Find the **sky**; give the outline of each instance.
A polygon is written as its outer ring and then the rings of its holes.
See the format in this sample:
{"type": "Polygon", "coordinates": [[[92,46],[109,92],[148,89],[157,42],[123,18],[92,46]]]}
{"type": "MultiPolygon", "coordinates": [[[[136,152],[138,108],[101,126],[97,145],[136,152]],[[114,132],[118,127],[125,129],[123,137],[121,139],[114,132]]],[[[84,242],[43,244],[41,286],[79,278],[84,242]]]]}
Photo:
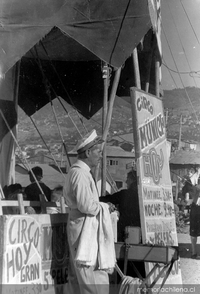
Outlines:
{"type": "Polygon", "coordinates": [[[163,62],[162,69],[162,88],[169,90],[177,88],[192,87],[196,87],[200,88],[200,0],[161,0],[162,31],[161,39],[162,43],[163,62]],[[172,71],[181,72],[179,74],[172,71]]]}

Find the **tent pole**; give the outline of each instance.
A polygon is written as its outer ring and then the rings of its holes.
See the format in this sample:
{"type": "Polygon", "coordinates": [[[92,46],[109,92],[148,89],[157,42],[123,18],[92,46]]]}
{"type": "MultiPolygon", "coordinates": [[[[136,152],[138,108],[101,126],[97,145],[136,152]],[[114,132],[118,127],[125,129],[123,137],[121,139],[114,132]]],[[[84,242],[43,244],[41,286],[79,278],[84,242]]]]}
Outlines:
{"type": "Polygon", "coordinates": [[[140,74],[139,68],[138,55],[137,48],[138,47],[134,48],[132,55],[133,63],[134,74],[135,80],[135,86],[139,89],[141,89],[141,85],[140,74]]]}
{"type": "MultiPolygon", "coordinates": [[[[103,70],[104,92],[103,103],[102,122],[102,134],[103,134],[105,126],[107,113],[108,109],[108,91],[109,75],[109,71],[108,64],[106,63],[104,63],[103,70]]],[[[106,140],[103,148],[102,161],[101,180],[101,196],[105,196],[106,194],[106,162],[107,157],[106,150],[106,140]]]]}
{"type": "MultiPolygon", "coordinates": [[[[138,55],[137,50],[137,46],[133,51],[132,57],[133,61],[134,73],[135,81],[134,81],[135,86],[139,89],[141,89],[140,73],[139,68],[138,55]]],[[[132,124],[134,124],[134,99],[131,94],[130,97],[131,104],[132,118],[132,124]]],[[[134,149],[136,145],[137,147],[136,137],[138,137],[134,135],[134,133],[133,131],[133,135],[134,149]]],[[[136,161],[136,167],[138,166],[138,162],[136,161]]],[[[135,154],[137,153],[135,149],[135,154]]],[[[134,126],[133,125],[133,129],[134,131],[134,126]]],[[[137,160],[137,158],[135,159],[137,160]]]]}
{"type": "MultiPolygon", "coordinates": [[[[106,141],[107,137],[111,122],[112,116],[113,107],[115,98],[120,77],[121,73],[121,67],[120,67],[115,71],[115,75],[111,91],[110,96],[108,111],[106,119],[106,121],[103,134],[102,137],[103,140],[106,141]]],[[[95,177],[96,181],[98,179],[99,169],[100,165],[98,164],[95,170],[95,177]]],[[[104,144],[102,144],[102,151],[104,147],[104,144]]]]}
{"type": "Polygon", "coordinates": [[[155,55],[155,93],[157,97],[160,97],[160,63],[158,59],[158,57],[159,56],[155,55]]]}
{"type": "Polygon", "coordinates": [[[148,58],[147,65],[147,72],[146,79],[145,88],[145,92],[149,93],[147,92],[149,92],[150,78],[151,71],[153,60],[153,56],[156,43],[156,37],[153,33],[152,39],[153,39],[151,43],[152,43],[152,46],[151,51],[148,58]]]}

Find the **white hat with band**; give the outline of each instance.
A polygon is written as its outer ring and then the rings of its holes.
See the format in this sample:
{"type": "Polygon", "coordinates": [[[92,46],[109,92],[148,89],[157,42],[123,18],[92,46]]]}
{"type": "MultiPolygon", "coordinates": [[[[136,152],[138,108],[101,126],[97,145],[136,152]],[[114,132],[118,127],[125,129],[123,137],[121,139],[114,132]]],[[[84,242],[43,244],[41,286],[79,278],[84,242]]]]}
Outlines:
{"type": "Polygon", "coordinates": [[[77,153],[81,153],[88,149],[89,149],[95,145],[102,143],[103,141],[101,137],[97,135],[97,133],[95,129],[92,130],[92,131],[79,140],[77,144],[74,149],[77,153]]]}

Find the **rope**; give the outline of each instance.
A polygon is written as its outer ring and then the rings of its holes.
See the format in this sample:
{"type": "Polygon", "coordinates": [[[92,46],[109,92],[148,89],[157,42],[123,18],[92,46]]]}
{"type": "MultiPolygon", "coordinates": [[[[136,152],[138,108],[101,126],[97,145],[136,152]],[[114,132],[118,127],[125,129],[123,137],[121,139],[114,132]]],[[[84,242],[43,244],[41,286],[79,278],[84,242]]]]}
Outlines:
{"type": "Polygon", "coordinates": [[[31,116],[30,115],[30,119],[37,131],[45,146],[48,150],[51,156],[54,161],[54,162],[58,168],[60,172],[64,178],[65,180],[65,177],[55,158],[51,152],[50,149],[46,143],[40,132],[31,116]]]}
{"type": "Polygon", "coordinates": [[[74,121],[70,115],[70,114],[64,105],[59,96],[57,96],[57,98],[61,105],[68,115],[75,127],[81,138],[82,137],[83,137],[80,132],[77,126],[74,121]]]}
{"type": "Polygon", "coordinates": [[[68,153],[64,140],[62,134],[59,123],[57,117],[52,101],[49,87],[50,85],[50,84],[47,79],[44,73],[41,62],[39,58],[38,53],[36,47],[34,47],[35,49],[36,55],[38,60],[38,64],[43,77],[44,84],[46,89],[46,93],[49,99],[54,116],[58,129],[62,142],[64,148],[69,164],[70,167],[71,165],[71,164],[68,153]]]}
{"type": "Polygon", "coordinates": [[[76,109],[72,99],[67,90],[60,77],[60,76],[57,71],[54,65],[53,64],[51,59],[42,41],[40,41],[41,45],[43,48],[43,49],[47,56],[53,69],[59,80],[59,81],[61,84],[63,88],[69,99],[71,104],[74,108],[82,124],[85,129],[86,133],[87,131],[87,130],[83,122],[83,121],[80,116],[77,110],[76,109]]]}
{"type": "Polygon", "coordinates": [[[42,195],[44,195],[45,200],[47,201],[46,195],[44,193],[35,175],[30,167],[28,162],[24,155],[23,154],[23,153],[20,147],[16,138],[9,125],[1,109],[0,108],[0,113],[8,129],[20,152],[28,167],[29,172],[31,173],[40,191],[42,195]]]}

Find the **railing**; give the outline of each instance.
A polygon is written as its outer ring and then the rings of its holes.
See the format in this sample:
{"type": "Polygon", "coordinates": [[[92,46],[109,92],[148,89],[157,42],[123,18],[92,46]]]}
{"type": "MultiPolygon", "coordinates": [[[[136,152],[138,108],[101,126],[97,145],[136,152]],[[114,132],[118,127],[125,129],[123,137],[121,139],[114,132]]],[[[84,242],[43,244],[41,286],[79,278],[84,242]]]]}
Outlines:
{"type": "Polygon", "coordinates": [[[18,200],[12,200],[0,199],[0,215],[3,215],[3,207],[18,207],[20,211],[20,214],[26,214],[25,211],[25,207],[41,207],[41,212],[43,213],[47,213],[47,208],[50,207],[59,207],[61,213],[66,213],[68,212],[68,208],[65,204],[64,197],[61,197],[59,202],[48,202],[44,200],[44,195],[40,195],[40,201],[33,201],[23,200],[23,195],[21,194],[17,194],[17,196],[18,200]]]}

